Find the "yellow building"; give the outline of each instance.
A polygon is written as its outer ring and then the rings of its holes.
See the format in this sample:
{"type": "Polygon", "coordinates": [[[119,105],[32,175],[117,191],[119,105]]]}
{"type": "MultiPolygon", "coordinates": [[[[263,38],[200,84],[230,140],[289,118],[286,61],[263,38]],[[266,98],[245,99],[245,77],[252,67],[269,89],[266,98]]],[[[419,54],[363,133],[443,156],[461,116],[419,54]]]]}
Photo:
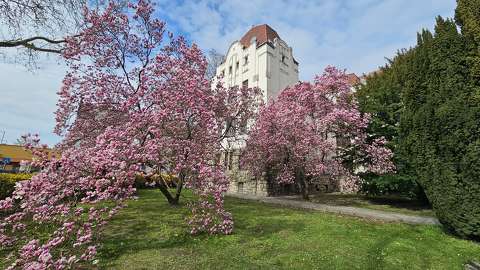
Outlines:
{"type": "MultiPolygon", "coordinates": [[[[22,160],[27,161],[31,161],[34,157],[30,151],[24,149],[23,146],[17,145],[0,144],[0,171],[17,172],[20,170],[20,163],[22,160]]],[[[47,150],[51,153],[54,151],[47,150]]]]}

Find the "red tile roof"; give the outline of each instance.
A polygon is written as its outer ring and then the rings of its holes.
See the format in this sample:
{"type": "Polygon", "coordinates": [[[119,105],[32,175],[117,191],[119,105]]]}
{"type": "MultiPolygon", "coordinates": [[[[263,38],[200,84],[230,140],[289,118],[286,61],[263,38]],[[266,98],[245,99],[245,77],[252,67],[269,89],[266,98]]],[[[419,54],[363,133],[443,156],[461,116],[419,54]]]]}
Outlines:
{"type": "Polygon", "coordinates": [[[241,39],[240,42],[241,43],[243,47],[249,47],[251,41],[253,37],[256,37],[257,48],[267,42],[273,42],[275,38],[280,38],[276,31],[272,29],[269,25],[265,24],[261,24],[251,28],[241,39]]]}
{"type": "Polygon", "coordinates": [[[349,73],[351,74],[347,74],[349,84],[353,86],[354,86],[360,83],[361,82],[359,77],[354,73],[349,73]]]}

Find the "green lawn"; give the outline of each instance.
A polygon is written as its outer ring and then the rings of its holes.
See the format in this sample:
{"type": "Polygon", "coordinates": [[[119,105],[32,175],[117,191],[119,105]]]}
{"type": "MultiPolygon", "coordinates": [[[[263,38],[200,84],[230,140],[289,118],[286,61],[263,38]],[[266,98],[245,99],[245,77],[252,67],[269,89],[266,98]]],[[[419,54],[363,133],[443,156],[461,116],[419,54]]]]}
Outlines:
{"type": "Polygon", "coordinates": [[[167,205],[160,192],[153,190],[141,190],[139,194],[140,200],[129,202],[129,206],[121,211],[108,226],[102,240],[102,246],[99,250],[99,267],[114,269],[423,269],[461,269],[465,261],[472,259],[480,260],[480,244],[455,238],[444,233],[438,226],[418,226],[389,223],[376,223],[355,218],[317,212],[288,209],[237,199],[227,198],[227,207],[234,215],[236,228],[232,235],[224,236],[190,236],[184,220],[187,216],[189,210],[184,207],[173,208],[167,205]]]}
{"type": "Polygon", "coordinates": [[[325,194],[312,195],[310,201],[325,204],[332,205],[357,207],[371,209],[398,213],[410,215],[427,216],[435,216],[433,210],[428,206],[418,201],[395,197],[369,197],[364,195],[356,194],[323,193],[325,194]]]}

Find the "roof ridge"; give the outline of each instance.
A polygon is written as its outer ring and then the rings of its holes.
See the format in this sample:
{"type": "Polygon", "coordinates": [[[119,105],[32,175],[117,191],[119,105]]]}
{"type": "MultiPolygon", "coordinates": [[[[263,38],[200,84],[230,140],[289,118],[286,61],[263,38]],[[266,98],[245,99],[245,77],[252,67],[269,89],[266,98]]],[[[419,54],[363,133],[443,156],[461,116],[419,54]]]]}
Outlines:
{"type": "Polygon", "coordinates": [[[262,24],[254,26],[244,34],[244,36],[240,39],[240,43],[241,43],[243,47],[249,47],[252,39],[254,37],[256,38],[257,46],[258,47],[262,45],[267,42],[273,42],[274,38],[279,38],[280,40],[280,37],[276,31],[269,25],[265,23],[266,24],[262,24]]]}

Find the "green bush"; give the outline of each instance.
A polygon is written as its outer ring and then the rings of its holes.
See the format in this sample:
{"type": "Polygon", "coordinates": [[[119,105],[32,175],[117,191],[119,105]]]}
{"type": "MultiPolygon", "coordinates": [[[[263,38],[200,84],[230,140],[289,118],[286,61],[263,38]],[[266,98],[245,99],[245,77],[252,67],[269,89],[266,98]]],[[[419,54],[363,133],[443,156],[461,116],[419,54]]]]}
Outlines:
{"type": "Polygon", "coordinates": [[[390,174],[388,175],[383,175],[379,176],[375,175],[370,175],[363,177],[364,181],[361,187],[361,192],[369,196],[377,196],[394,195],[410,199],[414,199],[423,202],[428,203],[423,190],[415,180],[415,178],[407,175],[390,174]]]}
{"type": "Polygon", "coordinates": [[[16,182],[17,182],[30,179],[32,176],[32,174],[16,174],[4,173],[0,173],[0,200],[2,200],[6,198],[7,197],[11,196],[12,192],[14,191],[16,182]]]}

